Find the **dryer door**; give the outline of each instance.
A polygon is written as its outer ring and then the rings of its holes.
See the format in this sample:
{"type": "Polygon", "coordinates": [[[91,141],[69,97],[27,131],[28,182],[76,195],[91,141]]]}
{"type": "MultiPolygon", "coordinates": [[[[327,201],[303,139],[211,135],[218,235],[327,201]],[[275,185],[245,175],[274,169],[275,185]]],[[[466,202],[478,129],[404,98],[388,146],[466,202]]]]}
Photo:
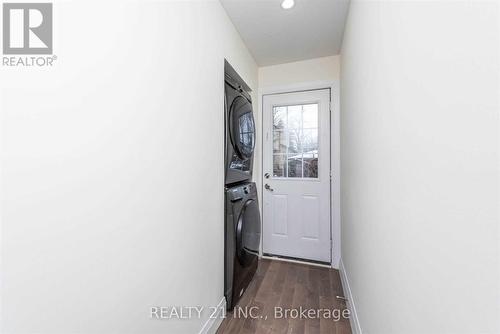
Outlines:
{"type": "Polygon", "coordinates": [[[251,158],[254,150],[255,142],[255,127],[251,104],[246,98],[239,96],[234,99],[230,108],[229,121],[231,142],[239,158],[245,160],[251,158]]]}
{"type": "Polygon", "coordinates": [[[250,265],[254,259],[258,256],[260,240],[260,218],[258,204],[257,200],[249,199],[243,206],[236,227],[236,251],[239,263],[244,267],[250,265]]]}

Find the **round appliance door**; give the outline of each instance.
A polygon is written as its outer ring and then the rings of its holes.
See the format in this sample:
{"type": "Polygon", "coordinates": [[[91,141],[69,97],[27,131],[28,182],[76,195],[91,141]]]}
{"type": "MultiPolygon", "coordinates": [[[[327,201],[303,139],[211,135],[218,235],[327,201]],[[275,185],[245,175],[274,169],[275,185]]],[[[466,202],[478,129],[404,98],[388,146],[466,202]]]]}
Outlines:
{"type": "Polygon", "coordinates": [[[251,104],[248,100],[241,96],[237,96],[231,105],[229,119],[231,141],[236,152],[240,159],[245,160],[251,158],[254,150],[255,142],[255,127],[251,104]]]}
{"type": "Polygon", "coordinates": [[[237,222],[236,231],[236,251],[239,263],[244,267],[250,265],[259,252],[260,236],[260,218],[258,204],[256,200],[249,199],[244,205],[237,222]]]}

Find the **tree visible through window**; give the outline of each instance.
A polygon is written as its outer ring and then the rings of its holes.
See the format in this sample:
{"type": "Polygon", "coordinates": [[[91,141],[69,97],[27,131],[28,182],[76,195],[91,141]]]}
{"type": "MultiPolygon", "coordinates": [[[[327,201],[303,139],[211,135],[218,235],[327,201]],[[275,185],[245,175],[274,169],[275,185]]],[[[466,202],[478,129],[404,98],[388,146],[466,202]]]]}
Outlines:
{"type": "Polygon", "coordinates": [[[304,178],[318,178],[318,104],[305,104],[303,105],[279,106],[273,107],[273,173],[274,177],[304,178]]]}

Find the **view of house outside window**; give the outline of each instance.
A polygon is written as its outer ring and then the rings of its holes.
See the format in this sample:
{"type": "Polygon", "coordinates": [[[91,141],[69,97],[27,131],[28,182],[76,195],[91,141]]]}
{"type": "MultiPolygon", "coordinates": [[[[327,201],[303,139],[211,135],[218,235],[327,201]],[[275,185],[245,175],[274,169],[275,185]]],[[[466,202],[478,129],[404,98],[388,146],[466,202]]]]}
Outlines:
{"type": "Polygon", "coordinates": [[[318,178],[318,103],[314,104],[295,105],[285,106],[277,106],[273,108],[273,177],[302,178],[318,178]]]}

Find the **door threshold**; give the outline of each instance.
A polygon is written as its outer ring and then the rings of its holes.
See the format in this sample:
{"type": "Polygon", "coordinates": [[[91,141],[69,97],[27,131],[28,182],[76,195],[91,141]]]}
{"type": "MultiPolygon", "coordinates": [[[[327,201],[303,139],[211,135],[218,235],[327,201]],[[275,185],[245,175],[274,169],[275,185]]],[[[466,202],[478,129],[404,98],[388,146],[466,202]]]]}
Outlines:
{"type": "Polygon", "coordinates": [[[268,254],[264,254],[260,257],[262,258],[272,260],[287,262],[302,264],[321,267],[326,268],[332,268],[331,264],[325,262],[296,258],[283,256],[268,254]]]}

